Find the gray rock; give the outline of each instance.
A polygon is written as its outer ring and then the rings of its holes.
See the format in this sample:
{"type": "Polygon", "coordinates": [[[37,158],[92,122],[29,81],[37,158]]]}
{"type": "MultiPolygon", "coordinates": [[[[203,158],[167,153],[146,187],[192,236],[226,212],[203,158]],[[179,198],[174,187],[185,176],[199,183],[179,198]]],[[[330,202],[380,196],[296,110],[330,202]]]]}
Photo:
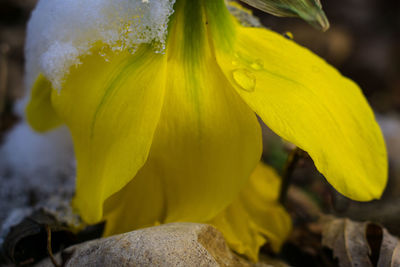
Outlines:
{"type": "MultiPolygon", "coordinates": [[[[190,223],[174,223],[152,227],[118,235],[91,241],[70,247],[63,251],[64,261],[62,264],[61,255],[56,255],[55,259],[61,266],[72,266],[76,267],[83,266],[87,267],[92,266],[251,266],[251,264],[234,254],[228,247],[221,233],[210,225],[190,223]]],[[[50,267],[54,266],[49,258],[36,265],[39,267],[50,267]]]]}

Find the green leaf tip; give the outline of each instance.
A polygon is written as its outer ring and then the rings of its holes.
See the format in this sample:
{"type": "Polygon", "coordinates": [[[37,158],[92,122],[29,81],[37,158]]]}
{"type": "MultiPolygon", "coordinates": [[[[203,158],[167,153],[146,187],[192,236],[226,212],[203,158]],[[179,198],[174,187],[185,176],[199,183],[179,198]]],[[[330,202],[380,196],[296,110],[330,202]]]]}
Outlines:
{"type": "Polygon", "coordinates": [[[319,0],[240,0],[258,9],[276,16],[285,17],[299,17],[303,19],[316,28],[325,31],[330,27],[329,22],[326,15],[322,9],[322,6],[319,0]]]}

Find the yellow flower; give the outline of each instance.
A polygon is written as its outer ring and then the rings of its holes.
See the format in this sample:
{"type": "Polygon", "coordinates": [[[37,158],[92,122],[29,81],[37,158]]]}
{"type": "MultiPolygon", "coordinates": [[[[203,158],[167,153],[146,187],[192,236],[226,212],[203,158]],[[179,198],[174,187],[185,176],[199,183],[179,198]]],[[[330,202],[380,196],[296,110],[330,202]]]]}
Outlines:
{"type": "Polygon", "coordinates": [[[27,108],[27,119],[35,130],[46,131],[63,123],[67,125],[73,138],[77,164],[76,195],[72,204],[88,224],[107,219],[106,234],[113,234],[155,224],[179,221],[208,222],[217,226],[235,250],[256,260],[259,247],[268,240],[276,251],[290,229],[290,220],[284,210],[276,204],[279,182],[273,172],[266,166],[258,165],[261,154],[261,133],[256,114],[276,133],[309,153],[318,169],[337,190],[352,199],[364,201],[380,197],[386,183],[387,163],[384,141],[371,110],[357,85],[308,50],[267,29],[242,27],[229,13],[223,0],[177,0],[169,23],[165,54],[155,53],[150,44],[139,44],[136,52],[107,50],[103,43],[96,43],[87,54],[79,58],[80,64],[70,68],[59,91],[52,89],[52,85],[43,75],[39,75],[32,89],[31,101],[27,108]]]}

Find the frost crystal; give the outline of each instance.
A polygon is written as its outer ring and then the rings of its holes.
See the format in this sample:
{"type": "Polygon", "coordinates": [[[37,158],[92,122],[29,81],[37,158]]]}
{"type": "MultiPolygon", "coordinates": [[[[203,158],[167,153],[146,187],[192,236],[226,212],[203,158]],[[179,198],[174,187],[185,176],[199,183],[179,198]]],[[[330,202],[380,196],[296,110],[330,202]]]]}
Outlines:
{"type": "Polygon", "coordinates": [[[54,88],[60,89],[64,77],[72,66],[80,63],[79,57],[88,53],[94,44],[102,43],[115,51],[131,49],[142,43],[152,43],[156,51],[165,48],[165,40],[167,32],[169,18],[173,11],[174,0],[40,0],[37,5],[28,24],[28,33],[25,51],[26,55],[26,87],[30,88],[39,73],[43,73],[52,83],[54,88]]]}

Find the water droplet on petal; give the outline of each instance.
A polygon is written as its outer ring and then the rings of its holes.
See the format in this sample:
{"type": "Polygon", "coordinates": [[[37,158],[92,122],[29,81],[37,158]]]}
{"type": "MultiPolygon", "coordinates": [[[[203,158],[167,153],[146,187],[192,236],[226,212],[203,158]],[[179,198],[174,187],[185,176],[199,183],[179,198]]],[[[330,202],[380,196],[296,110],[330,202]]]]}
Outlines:
{"type": "Polygon", "coordinates": [[[232,71],[232,75],[233,79],[238,86],[243,90],[247,91],[248,92],[252,92],[255,90],[256,82],[256,76],[250,71],[246,69],[242,68],[243,69],[237,69],[232,71]]]}
{"type": "Polygon", "coordinates": [[[107,53],[106,53],[102,51],[98,52],[98,54],[102,57],[105,62],[109,62],[109,59],[107,53]]]}
{"type": "Polygon", "coordinates": [[[252,69],[256,70],[260,70],[263,69],[264,65],[264,62],[260,59],[255,60],[251,65],[250,65],[252,69]]]}
{"type": "Polygon", "coordinates": [[[130,54],[134,54],[136,52],[137,48],[135,47],[130,47],[129,46],[128,51],[130,54]]]}

